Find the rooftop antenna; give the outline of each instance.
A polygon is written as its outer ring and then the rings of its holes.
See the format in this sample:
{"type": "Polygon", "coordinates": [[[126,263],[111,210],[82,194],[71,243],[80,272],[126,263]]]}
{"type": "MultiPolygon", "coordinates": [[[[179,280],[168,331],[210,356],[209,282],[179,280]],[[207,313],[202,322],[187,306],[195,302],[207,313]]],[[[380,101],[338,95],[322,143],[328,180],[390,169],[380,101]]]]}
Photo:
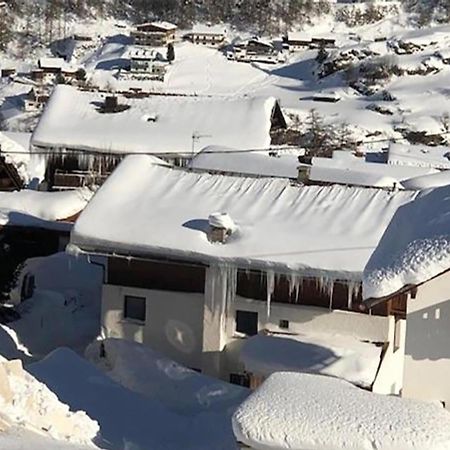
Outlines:
{"type": "Polygon", "coordinates": [[[195,152],[195,144],[201,140],[199,139],[205,138],[212,137],[211,135],[201,134],[200,134],[196,131],[194,131],[192,135],[192,140],[191,155],[191,159],[193,159],[195,152]]]}

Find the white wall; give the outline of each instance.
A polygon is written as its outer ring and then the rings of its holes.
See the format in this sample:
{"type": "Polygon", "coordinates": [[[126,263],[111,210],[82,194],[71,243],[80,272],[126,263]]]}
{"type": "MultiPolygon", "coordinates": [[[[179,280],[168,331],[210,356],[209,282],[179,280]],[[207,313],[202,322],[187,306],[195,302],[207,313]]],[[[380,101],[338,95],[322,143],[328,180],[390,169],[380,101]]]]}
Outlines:
{"type": "Polygon", "coordinates": [[[104,285],[102,295],[102,326],[106,336],[131,340],[146,344],[153,349],[164,354],[180,363],[192,368],[202,368],[202,360],[203,322],[204,294],[198,294],[170,292],[108,285],[104,285]],[[143,324],[123,318],[124,295],[145,297],[147,301],[146,306],[146,320],[143,324]]]}
{"type": "Polygon", "coordinates": [[[450,368],[450,273],[446,273],[420,286],[415,299],[408,299],[406,341],[403,396],[408,397],[429,400],[445,401],[447,408],[450,408],[450,384],[449,380],[450,368]]]}
{"type": "Polygon", "coordinates": [[[270,317],[267,319],[267,302],[248,299],[237,296],[231,307],[231,312],[227,322],[227,330],[228,342],[224,359],[224,370],[231,372],[241,372],[245,369],[239,361],[240,348],[246,340],[235,335],[235,316],[236,310],[244,310],[258,312],[258,330],[266,329],[277,332],[326,333],[343,334],[353,336],[359,339],[377,342],[388,342],[390,332],[389,319],[385,317],[336,310],[330,311],[324,308],[296,305],[273,303],[271,305],[270,317]],[[288,330],[278,328],[281,319],[289,320],[290,326],[288,330]]]}

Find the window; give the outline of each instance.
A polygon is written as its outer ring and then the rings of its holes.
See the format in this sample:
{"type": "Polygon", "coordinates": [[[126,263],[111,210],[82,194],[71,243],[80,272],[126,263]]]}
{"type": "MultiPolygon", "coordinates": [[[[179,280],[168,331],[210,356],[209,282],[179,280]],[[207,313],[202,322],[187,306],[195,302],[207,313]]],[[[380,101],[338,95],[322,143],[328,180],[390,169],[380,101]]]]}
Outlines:
{"type": "Polygon", "coordinates": [[[398,350],[401,346],[401,329],[402,323],[400,317],[396,316],[395,318],[394,333],[394,352],[398,350]]]}
{"type": "Polygon", "coordinates": [[[134,320],[145,322],[146,314],[146,300],[144,297],[130,296],[125,296],[124,305],[124,318],[134,320]]]}
{"type": "Polygon", "coordinates": [[[257,334],[258,330],[258,313],[255,312],[238,310],[236,313],[236,332],[243,333],[250,336],[257,334]]]}
{"type": "Polygon", "coordinates": [[[250,378],[247,374],[243,374],[231,373],[229,379],[231,384],[239,385],[242,386],[246,387],[250,387],[250,378]]]}
{"type": "Polygon", "coordinates": [[[279,321],[279,328],[284,329],[289,329],[289,321],[287,320],[283,320],[283,319],[279,321]]]}

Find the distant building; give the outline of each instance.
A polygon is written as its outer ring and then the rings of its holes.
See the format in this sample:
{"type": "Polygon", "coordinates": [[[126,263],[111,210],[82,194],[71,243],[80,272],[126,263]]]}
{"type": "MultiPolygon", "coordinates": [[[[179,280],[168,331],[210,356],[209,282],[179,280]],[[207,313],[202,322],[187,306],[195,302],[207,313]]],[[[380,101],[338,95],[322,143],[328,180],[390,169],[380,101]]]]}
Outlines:
{"type": "Polygon", "coordinates": [[[136,25],[134,30],[130,33],[136,45],[155,47],[165,46],[175,41],[175,34],[177,29],[177,25],[167,22],[150,22],[136,25]]]}
{"type": "Polygon", "coordinates": [[[195,44],[199,45],[203,45],[215,47],[221,47],[225,43],[227,31],[224,26],[220,25],[214,26],[209,26],[200,24],[196,24],[191,31],[184,35],[183,38],[195,44]]]}
{"type": "Polygon", "coordinates": [[[253,38],[246,41],[234,45],[232,55],[234,60],[248,62],[277,63],[279,60],[279,51],[275,49],[273,44],[257,38],[253,38]]]}
{"type": "Polygon", "coordinates": [[[309,34],[302,32],[288,32],[286,36],[285,36],[283,40],[289,47],[289,49],[294,51],[299,50],[303,50],[309,48],[312,42],[311,37],[309,34]]]}
{"type": "Polygon", "coordinates": [[[139,74],[146,75],[150,79],[154,79],[163,81],[165,76],[167,63],[163,62],[161,54],[153,50],[149,50],[144,48],[132,48],[129,53],[128,56],[130,60],[130,74],[139,74]]]}

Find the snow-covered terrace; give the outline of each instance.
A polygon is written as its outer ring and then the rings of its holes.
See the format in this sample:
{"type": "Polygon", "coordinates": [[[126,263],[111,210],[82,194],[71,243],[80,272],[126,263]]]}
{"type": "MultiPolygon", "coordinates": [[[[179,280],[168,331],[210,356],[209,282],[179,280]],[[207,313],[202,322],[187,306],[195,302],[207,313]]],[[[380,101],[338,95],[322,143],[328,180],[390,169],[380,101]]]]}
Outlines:
{"type": "Polygon", "coordinates": [[[398,209],[376,249],[368,262],[364,271],[363,288],[364,299],[381,298],[394,294],[408,285],[418,285],[442,273],[450,268],[450,186],[447,185],[430,191],[425,191],[412,202],[398,209]]]}
{"type": "Polygon", "coordinates": [[[253,449],[277,449],[342,450],[346,449],[369,450],[442,450],[450,447],[450,414],[437,404],[371,393],[358,388],[345,381],[324,376],[286,372],[274,374],[240,406],[233,416],[233,430],[238,441],[248,445],[253,449]]]}
{"type": "Polygon", "coordinates": [[[129,109],[115,113],[101,113],[97,110],[104,102],[105,94],[79,91],[72,87],[60,85],[56,87],[32,136],[32,146],[62,151],[69,149],[119,154],[136,153],[177,154],[190,155],[192,150],[197,151],[209,144],[248,149],[269,148],[271,140],[270,133],[272,122],[272,115],[277,104],[276,100],[269,97],[237,98],[165,96],[152,96],[141,99],[125,99],[119,95],[119,103],[129,105],[129,109]]]}
{"type": "Polygon", "coordinates": [[[291,186],[288,180],[259,179],[202,174],[155,166],[147,156],[135,155],[125,159],[97,193],[76,222],[71,242],[74,246],[88,252],[113,253],[139,256],[158,255],[209,262],[214,261],[263,268],[274,267],[279,270],[299,272],[306,276],[326,276],[335,278],[360,280],[363,268],[395,212],[400,206],[414,199],[417,194],[413,192],[386,192],[381,190],[339,187],[291,186]],[[207,236],[209,215],[218,211],[228,213],[237,226],[225,245],[209,243],[207,236]]]}

